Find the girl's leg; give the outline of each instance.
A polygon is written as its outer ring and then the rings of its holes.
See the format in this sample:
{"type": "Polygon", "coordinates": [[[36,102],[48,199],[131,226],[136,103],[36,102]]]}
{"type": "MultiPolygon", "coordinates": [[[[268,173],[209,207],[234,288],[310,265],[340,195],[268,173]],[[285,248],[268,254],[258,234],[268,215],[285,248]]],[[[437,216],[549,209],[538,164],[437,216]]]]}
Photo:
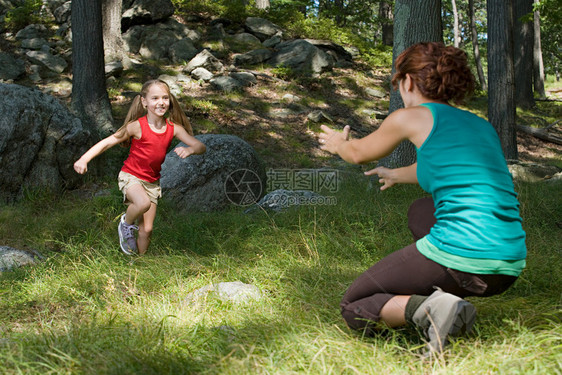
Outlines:
{"type": "Polygon", "coordinates": [[[145,212],[139,220],[139,229],[137,242],[139,255],[145,254],[150,244],[153,229],[153,225],[155,218],[157,209],[157,205],[151,201],[149,210],[145,212]]]}
{"type": "Polygon", "coordinates": [[[151,207],[151,201],[144,188],[140,183],[136,183],[128,187],[126,191],[127,200],[130,202],[126,211],[125,222],[130,225],[134,224],[136,220],[141,218],[151,207]]]}

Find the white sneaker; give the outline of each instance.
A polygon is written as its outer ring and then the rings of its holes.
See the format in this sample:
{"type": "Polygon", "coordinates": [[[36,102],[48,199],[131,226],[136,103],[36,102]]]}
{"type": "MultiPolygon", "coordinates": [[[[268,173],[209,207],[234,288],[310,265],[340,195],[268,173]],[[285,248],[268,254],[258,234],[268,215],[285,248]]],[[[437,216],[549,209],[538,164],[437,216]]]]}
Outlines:
{"type": "Polygon", "coordinates": [[[452,336],[457,336],[470,332],[474,323],[476,316],[476,308],[470,303],[456,296],[442,291],[438,289],[425,300],[418,308],[414,314],[412,319],[415,324],[422,328],[426,337],[429,341],[427,347],[428,354],[437,353],[442,352],[444,347],[448,344],[448,338],[452,336]]]}
{"type": "Polygon", "coordinates": [[[125,214],[123,214],[118,225],[118,231],[120,243],[120,247],[123,252],[128,255],[134,255],[138,253],[135,235],[133,231],[138,229],[138,227],[134,225],[130,225],[125,222],[125,214]]]}

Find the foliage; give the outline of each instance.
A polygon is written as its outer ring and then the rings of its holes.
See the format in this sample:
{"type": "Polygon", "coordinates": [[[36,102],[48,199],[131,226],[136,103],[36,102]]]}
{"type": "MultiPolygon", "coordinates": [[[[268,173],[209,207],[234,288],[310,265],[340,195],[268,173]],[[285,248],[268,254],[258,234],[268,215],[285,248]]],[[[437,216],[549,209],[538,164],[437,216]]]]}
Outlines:
{"type": "Polygon", "coordinates": [[[42,0],[25,0],[19,5],[14,7],[7,12],[5,18],[6,29],[16,32],[28,25],[40,22],[42,19],[41,11],[42,5],[42,0]]]}
{"type": "Polygon", "coordinates": [[[562,25],[559,20],[562,19],[562,8],[560,0],[541,0],[534,8],[540,11],[541,33],[541,46],[543,54],[543,61],[545,69],[545,73],[552,74],[560,73],[560,62],[562,59],[562,25]]]}

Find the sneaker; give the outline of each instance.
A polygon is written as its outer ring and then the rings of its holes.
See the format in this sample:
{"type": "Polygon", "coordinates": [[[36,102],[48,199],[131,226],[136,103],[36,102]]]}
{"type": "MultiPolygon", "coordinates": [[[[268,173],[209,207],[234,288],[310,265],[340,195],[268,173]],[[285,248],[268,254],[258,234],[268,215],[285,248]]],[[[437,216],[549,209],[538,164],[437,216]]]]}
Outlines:
{"type": "Polygon", "coordinates": [[[428,340],[426,355],[437,354],[442,352],[444,347],[449,343],[449,337],[470,333],[476,317],[476,308],[470,303],[454,295],[444,292],[439,288],[425,300],[418,308],[414,314],[412,319],[416,325],[423,329],[425,335],[428,340]]]}
{"type": "Polygon", "coordinates": [[[120,243],[120,247],[123,252],[128,255],[134,255],[138,252],[137,248],[136,239],[133,230],[138,230],[138,227],[134,225],[130,225],[125,222],[125,214],[123,214],[120,220],[118,227],[118,231],[120,243]]]}

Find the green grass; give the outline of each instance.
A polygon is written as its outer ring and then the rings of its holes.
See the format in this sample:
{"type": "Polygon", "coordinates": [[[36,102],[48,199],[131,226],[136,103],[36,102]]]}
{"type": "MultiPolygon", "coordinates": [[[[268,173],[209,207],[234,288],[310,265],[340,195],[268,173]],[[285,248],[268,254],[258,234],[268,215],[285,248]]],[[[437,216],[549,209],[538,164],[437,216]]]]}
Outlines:
{"type": "Polygon", "coordinates": [[[119,191],[108,184],[109,195],[82,200],[71,192],[60,198],[30,191],[20,203],[0,206],[0,237],[3,245],[38,249],[47,259],[36,265],[0,274],[0,362],[4,374],[180,374],[185,373],[224,374],[288,374],[295,373],[326,374],[421,373],[452,374],[479,373],[560,374],[562,361],[561,294],[561,230],[562,204],[559,184],[518,184],[529,250],[528,267],[514,286],[501,296],[470,299],[480,311],[473,335],[457,340],[441,359],[423,362],[418,355],[423,342],[416,330],[405,328],[370,339],[348,330],[340,317],[338,305],[343,293],[355,277],[374,262],[411,241],[405,222],[409,203],[424,194],[417,186],[398,186],[383,193],[370,188],[355,168],[336,194],[336,206],[310,206],[275,214],[258,211],[246,215],[238,208],[219,213],[177,213],[172,202],[161,201],[152,244],[147,256],[131,259],[117,251],[116,221],[123,208],[119,191]],[[185,303],[186,294],[207,284],[238,280],[258,286],[264,299],[240,305],[210,299],[198,306],[185,303]]]}

